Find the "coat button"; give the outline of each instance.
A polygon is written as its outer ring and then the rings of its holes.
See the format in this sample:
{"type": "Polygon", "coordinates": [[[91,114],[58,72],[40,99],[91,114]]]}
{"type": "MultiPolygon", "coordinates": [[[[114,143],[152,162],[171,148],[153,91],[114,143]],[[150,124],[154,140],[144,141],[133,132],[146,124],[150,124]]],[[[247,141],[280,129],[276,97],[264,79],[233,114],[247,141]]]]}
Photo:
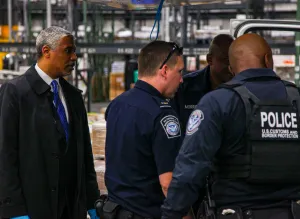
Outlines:
{"type": "Polygon", "coordinates": [[[251,216],[252,215],[252,211],[250,210],[248,210],[245,212],[247,216],[251,216]]]}
{"type": "Polygon", "coordinates": [[[4,201],[5,204],[10,204],[11,203],[11,199],[10,198],[6,198],[4,201]]]}
{"type": "Polygon", "coordinates": [[[56,187],[52,187],[51,190],[53,192],[57,191],[56,190],[56,187]]]}
{"type": "Polygon", "coordinates": [[[58,153],[53,152],[52,155],[55,159],[59,159],[59,157],[58,153]]]}

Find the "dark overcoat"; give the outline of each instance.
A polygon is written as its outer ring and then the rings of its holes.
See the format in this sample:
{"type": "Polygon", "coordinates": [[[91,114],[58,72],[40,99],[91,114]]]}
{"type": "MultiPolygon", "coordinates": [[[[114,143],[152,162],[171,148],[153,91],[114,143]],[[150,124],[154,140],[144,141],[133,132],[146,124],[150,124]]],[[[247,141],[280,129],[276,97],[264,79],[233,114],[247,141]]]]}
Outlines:
{"type": "MultiPolygon", "coordinates": [[[[60,152],[59,143],[61,137],[64,136],[60,123],[53,115],[52,104],[49,100],[50,91],[50,87],[37,73],[33,65],[25,74],[14,79],[1,86],[0,91],[0,217],[7,218],[18,215],[29,215],[31,219],[57,219],[58,193],[60,152]]],[[[69,124],[73,127],[74,133],[71,135],[75,138],[71,146],[77,147],[77,166],[74,167],[77,171],[76,191],[74,203],[75,209],[73,213],[76,219],[82,219],[86,218],[87,210],[93,208],[95,200],[99,197],[99,193],[94,166],[86,111],[80,90],[74,87],[61,77],[60,82],[65,97],[69,115],[69,124]]]]}

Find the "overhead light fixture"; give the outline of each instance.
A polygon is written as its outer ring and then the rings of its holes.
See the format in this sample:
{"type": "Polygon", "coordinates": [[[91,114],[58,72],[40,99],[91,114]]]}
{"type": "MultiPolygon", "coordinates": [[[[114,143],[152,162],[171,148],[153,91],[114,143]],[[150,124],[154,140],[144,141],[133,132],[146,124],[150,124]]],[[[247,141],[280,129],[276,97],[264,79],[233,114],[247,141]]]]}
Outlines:
{"type": "Polygon", "coordinates": [[[232,1],[225,1],[224,4],[229,5],[240,4],[243,2],[240,0],[234,0],[232,1]]]}

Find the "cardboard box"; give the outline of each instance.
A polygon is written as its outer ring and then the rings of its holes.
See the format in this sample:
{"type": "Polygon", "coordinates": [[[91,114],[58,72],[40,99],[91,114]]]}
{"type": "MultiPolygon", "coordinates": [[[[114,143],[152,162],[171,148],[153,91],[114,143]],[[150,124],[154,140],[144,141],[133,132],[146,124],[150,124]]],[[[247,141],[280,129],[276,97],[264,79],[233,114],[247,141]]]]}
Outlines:
{"type": "Polygon", "coordinates": [[[106,131],[106,122],[104,121],[100,122],[97,122],[93,124],[92,125],[92,151],[95,158],[104,158],[105,156],[105,149],[106,131]]]}
{"type": "Polygon", "coordinates": [[[110,76],[110,86],[109,99],[112,100],[121,94],[125,91],[125,80],[124,73],[112,73],[110,76]]]}
{"type": "Polygon", "coordinates": [[[98,187],[102,195],[103,194],[107,194],[107,189],[105,185],[105,181],[104,177],[105,171],[105,161],[103,160],[94,160],[95,170],[96,171],[98,187]]]}

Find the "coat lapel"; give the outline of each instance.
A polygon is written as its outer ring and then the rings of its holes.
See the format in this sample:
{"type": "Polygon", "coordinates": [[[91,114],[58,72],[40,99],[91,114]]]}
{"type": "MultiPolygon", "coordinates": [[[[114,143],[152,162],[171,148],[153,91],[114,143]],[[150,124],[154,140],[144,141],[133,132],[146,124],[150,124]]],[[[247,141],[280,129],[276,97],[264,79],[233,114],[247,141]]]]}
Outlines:
{"type": "MultiPolygon", "coordinates": [[[[83,124],[82,120],[83,118],[82,116],[84,112],[82,110],[82,103],[80,99],[78,98],[81,98],[81,94],[80,90],[77,89],[68,83],[65,79],[61,78],[60,79],[60,83],[62,87],[67,104],[68,108],[70,125],[70,130],[74,131],[69,135],[75,140],[73,141],[76,145],[77,149],[77,165],[78,173],[77,171],[78,183],[78,192],[80,193],[81,184],[82,172],[84,150],[85,142],[84,144],[83,131],[83,124]]],[[[80,194],[78,194],[77,198],[78,198],[80,194]]]]}
{"type": "Polygon", "coordinates": [[[35,65],[33,65],[26,71],[25,76],[32,89],[39,95],[41,95],[51,90],[51,87],[40,77],[35,68],[35,65]]]}
{"type": "MultiPolygon", "coordinates": [[[[48,99],[50,102],[51,103],[53,103],[53,95],[51,91],[51,87],[40,77],[35,68],[35,65],[32,65],[25,74],[25,76],[28,82],[35,93],[40,96],[45,95],[47,95],[48,99]]],[[[64,136],[65,136],[64,130],[62,126],[59,118],[55,109],[54,105],[52,104],[51,107],[55,120],[55,126],[58,132],[64,136]]],[[[49,107],[46,105],[42,106],[39,107],[49,107]]]]}

